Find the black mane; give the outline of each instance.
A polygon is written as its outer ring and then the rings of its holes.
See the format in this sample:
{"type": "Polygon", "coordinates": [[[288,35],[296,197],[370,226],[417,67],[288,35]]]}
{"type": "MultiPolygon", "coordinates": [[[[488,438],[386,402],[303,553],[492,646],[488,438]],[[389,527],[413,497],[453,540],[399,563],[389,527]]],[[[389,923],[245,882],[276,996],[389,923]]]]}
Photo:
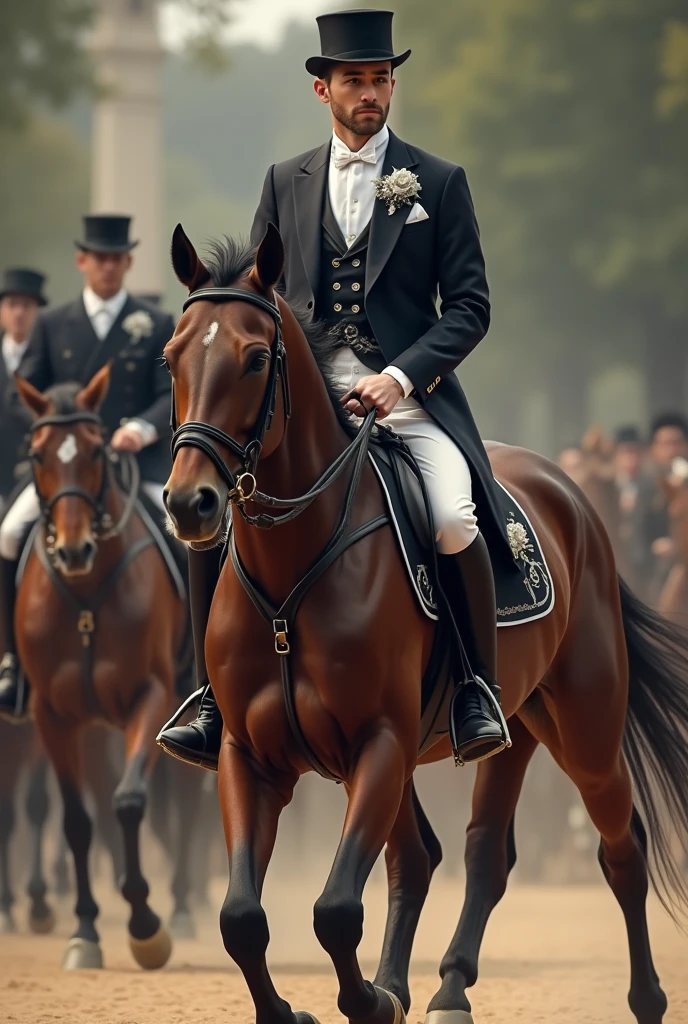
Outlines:
{"type": "MultiPolygon", "coordinates": [[[[210,275],[213,287],[230,287],[238,283],[240,279],[246,276],[255,264],[256,248],[244,239],[235,239],[225,236],[223,241],[217,239],[209,240],[203,262],[210,275]]],[[[340,402],[342,395],[341,389],[334,385],[327,370],[327,360],[339,345],[325,324],[312,318],[310,311],[290,303],[289,307],[303,332],[320,370],[326,385],[330,399],[340,422],[348,434],[354,433],[356,428],[350,417],[343,409],[340,402]]],[[[285,298],[282,288],[278,286],[279,293],[285,298]]]]}

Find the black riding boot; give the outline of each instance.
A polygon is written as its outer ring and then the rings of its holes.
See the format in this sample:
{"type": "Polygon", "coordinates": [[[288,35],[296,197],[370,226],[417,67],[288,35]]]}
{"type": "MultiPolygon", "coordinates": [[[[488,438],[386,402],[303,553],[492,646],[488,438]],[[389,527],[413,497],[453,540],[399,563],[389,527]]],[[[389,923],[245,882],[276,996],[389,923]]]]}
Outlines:
{"type": "Polygon", "coordinates": [[[29,687],[19,664],[16,652],[14,629],[14,621],[16,597],[16,577],[19,559],[11,560],[0,557],[0,613],[4,646],[4,654],[0,663],[0,716],[14,723],[20,722],[28,718],[29,687]]]}
{"type": "MultiPolygon", "coordinates": [[[[460,628],[465,624],[463,639],[473,672],[482,678],[498,700],[500,691],[496,683],[497,640],[495,587],[491,562],[487,546],[481,533],[470,546],[458,554],[439,557],[441,582],[460,628]]],[[[459,691],[454,702],[452,729],[456,752],[463,763],[485,759],[503,749],[505,738],[502,725],[489,699],[477,685],[469,684],[459,691]]]]}
{"type": "MultiPolygon", "coordinates": [[[[197,683],[204,687],[197,718],[188,724],[181,726],[175,725],[181,715],[178,711],[158,735],[158,743],[167,752],[181,760],[217,772],[223,724],[222,717],[209,685],[204,652],[205,637],[212,601],[219,576],[220,561],[222,549],[218,547],[205,551],[188,550],[189,562],[189,594],[195,655],[197,683]]],[[[182,708],[182,713],[190,702],[186,701],[182,708]]]]}

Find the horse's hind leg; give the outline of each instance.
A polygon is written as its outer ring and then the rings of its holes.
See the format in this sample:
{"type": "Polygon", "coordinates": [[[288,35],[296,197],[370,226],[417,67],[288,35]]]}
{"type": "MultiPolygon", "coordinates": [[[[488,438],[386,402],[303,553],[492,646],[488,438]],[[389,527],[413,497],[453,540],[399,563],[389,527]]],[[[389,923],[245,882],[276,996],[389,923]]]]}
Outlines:
{"type": "Polygon", "coordinates": [[[385,853],[388,879],[388,912],[382,954],[374,985],[394,993],[399,999],[407,1014],[410,1006],[408,976],[413,942],[421,912],[427,896],[432,875],[441,861],[442,850],[418,799],[413,780],[408,780],[397,818],[388,840],[385,853]]]}
{"type": "Polygon", "coordinates": [[[174,871],[171,888],[174,901],[174,906],[170,924],[173,935],[177,938],[196,938],[196,928],[188,904],[191,887],[191,857],[194,837],[197,830],[204,777],[205,773],[167,757],[172,777],[172,790],[175,796],[177,825],[175,844],[167,849],[173,861],[174,871]]]}
{"type": "Polygon", "coordinates": [[[55,771],[63,800],[65,835],[74,859],[77,899],[75,910],[78,926],[67,947],[63,961],[64,969],[93,968],[102,967],[102,954],[95,925],[98,911],[90,886],[88,858],[92,837],[92,825],[84,804],[81,789],[81,747],[78,727],[57,719],[51,709],[38,699],[34,705],[34,717],[47,753],[55,771]]]}
{"type": "Polygon", "coordinates": [[[429,1004],[426,1024],[472,1024],[471,1007],[465,991],[477,981],[479,953],[485,929],[491,913],[505,892],[508,876],[516,861],[514,837],[514,817],[526,770],[538,744],[519,719],[510,719],[513,747],[507,752],[478,764],[473,796],[472,815],[468,826],[465,851],[466,879],[465,899],[458,926],[440,965],[441,986],[429,1004]]]}
{"type": "Polygon", "coordinates": [[[32,836],[32,844],[31,873],[27,888],[27,893],[30,899],[29,924],[32,931],[39,934],[47,934],[53,930],[55,923],[55,915],[46,900],[47,888],[43,868],[43,843],[44,831],[49,812],[48,781],[48,761],[42,749],[34,753],[25,802],[26,812],[31,828],[32,836]]]}
{"type": "Polygon", "coordinates": [[[2,760],[0,764],[0,934],[14,932],[17,928],[11,911],[15,900],[11,882],[11,842],[16,823],[15,802],[15,792],[23,764],[27,738],[26,729],[0,721],[0,747],[2,751],[2,760]]]}
{"type": "Polygon", "coordinates": [[[145,969],[156,969],[164,966],[171,954],[172,944],[169,934],[148,904],[149,886],[142,872],[140,862],[140,826],[146,809],[148,780],[157,751],[155,737],[164,719],[168,704],[167,690],[160,683],[152,681],[134,705],[125,729],[126,743],[126,764],[123,777],[115,792],[113,803],[122,830],[124,845],[124,872],[121,885],[122,896],[130,904],[131,914],[128,926],[131,951],[138,964],[145,969]]]}

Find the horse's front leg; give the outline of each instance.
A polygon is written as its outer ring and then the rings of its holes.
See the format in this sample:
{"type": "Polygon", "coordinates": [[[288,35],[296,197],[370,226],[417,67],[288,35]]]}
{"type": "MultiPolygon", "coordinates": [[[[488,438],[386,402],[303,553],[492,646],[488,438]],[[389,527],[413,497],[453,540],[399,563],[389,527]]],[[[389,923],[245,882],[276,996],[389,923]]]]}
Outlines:
{"type": "Polygon", "coordinates": [[[51,932],[55,924],[55,915],[46,900],[47,888],[43,868],[43,843],[44,831],[49,813],[48,774],[48,761],[42,749],[34,752],[25,803],[27,817],[31,825],[32,841],[31,873],[27,888],[27,893],[31,902],[29,917],[30,928],[34,933],[43,934],[51,932]]]}
{"type": "Polygon", "coordinates": [[[114,794],[113,805],[122,830],[124,846],[124,873],[120,888],[123,897],[130,904],[131,914],[128,926],[131,951],[138,964],[147,969],[154,969],[164,966],[171,954],[172,946],[169,934],[148,904],[149,886],[142,872],[140,862],[140,826],[146,809],[148,780],[157,751],[155,738],[167,711],[169,700],[169,691],[159,680],[152,679],[133,705],[125,726],[126,752],[126,763],[123,777],[114,794]]]}
{"type": "Polygon", "coordinates": [[[341,1013],[357,1024],[397,1024],[404,1019],[404,1011],[397,996],[364,980],[356,954],[363,933],[363,912],[362,895],[366,881],[395,824],[406,784],[407,758],[399,740],[389,726],[379,729],[362,747],[349,786],[349,803],[342,836],[326,886],[314,909],[314,926],[318,940],[331,957],[340,985],[338,1004],[341,1013]]]}
{"type": "Polygon", "coordinates": [[[270,940],[266,915],[260,901],[264,879],[274,846],[279,816],[291,797],[296,779],[280,778],[279,785],[258,769],[247,753],[225,742],[222,748],[219,765],[219,793],[229,860],[230,880],[220,915],[220,928],[226,950],[242,971],[255,1005],[257,1024],[312,1024],[314,1018],[307,1014],[294,1014],[289,1004],[278,996],[267,968],[266,951],[270,940]]]}

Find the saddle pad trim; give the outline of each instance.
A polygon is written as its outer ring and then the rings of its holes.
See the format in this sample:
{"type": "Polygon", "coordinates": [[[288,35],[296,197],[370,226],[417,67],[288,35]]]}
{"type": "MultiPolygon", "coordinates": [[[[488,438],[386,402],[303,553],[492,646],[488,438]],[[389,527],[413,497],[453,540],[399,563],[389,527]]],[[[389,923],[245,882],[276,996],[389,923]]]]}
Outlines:
{"type": "Polygon", "coordinates": [[[530,615],[525,620],[503,621],[497,621],[497,627],[502,628],[521,625],[546,617],[554,608],[556,597],[554,583],[546,558],[544,550],[533,526],[527,514],[521,505],[501,482],[495,478],[496,482],[509,499],[517,508],[530,529],[531,535],[535,539],[542,557],[542,564],[545,570],[550,586],[550,598],[545,608],[536,614],[530,615]]]}
{"type": "Polygon", "coordinates": [[[384,493],[387,509],[395,531],[399,547],[407,570],[407,574],[422,609],[426,616],[436,622],[440,620],[438,614],[429,607],[420,589],[408,560],[406,546],[395,513],[394,505],[392,501],[382,473],[377,464],[373,452],[368,451],[369,457],[384,493]]]}

